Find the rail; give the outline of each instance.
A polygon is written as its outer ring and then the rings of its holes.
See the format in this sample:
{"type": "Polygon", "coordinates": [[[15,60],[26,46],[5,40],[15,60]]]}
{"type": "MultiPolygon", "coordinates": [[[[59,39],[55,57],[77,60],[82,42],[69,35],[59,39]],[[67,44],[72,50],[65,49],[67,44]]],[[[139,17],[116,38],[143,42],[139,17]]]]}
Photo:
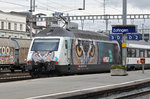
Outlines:
{"type": "Polygon", "coordinates": [[[3,73],[5,74],[1,74],[0,77],[0,83],[5,82],[18,81],[23,80],[32,79],[32,77],[28,74],[30,73],[3,73]]]}

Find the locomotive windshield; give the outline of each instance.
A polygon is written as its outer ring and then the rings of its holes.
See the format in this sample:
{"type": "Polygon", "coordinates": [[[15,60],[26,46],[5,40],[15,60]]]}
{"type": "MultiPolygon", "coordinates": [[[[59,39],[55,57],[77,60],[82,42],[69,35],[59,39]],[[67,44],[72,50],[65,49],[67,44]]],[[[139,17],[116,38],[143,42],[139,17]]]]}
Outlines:
{"type": "Polygon", "coordinates": [[[57,51],[58,50],[59,40],[60,39],[35,39],[32,46],[31,51],[57,51]]]}

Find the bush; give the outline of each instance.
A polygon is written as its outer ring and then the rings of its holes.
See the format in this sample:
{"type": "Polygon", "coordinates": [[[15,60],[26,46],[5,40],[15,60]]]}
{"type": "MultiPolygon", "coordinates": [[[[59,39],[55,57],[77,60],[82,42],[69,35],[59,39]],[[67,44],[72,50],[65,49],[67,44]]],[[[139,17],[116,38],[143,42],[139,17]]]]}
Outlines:
{"type": "Polygon", "coordinates": [[[126,70],[127,69],[126,66],[122,65],[112,65],[110,69],[125,69],[126,70]]]}

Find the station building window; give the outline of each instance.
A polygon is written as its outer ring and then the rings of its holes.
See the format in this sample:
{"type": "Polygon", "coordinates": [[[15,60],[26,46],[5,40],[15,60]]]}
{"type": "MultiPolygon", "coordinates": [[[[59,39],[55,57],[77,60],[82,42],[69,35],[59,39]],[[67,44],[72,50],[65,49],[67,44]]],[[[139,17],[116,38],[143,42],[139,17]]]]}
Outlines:
{"type": "Polygon", "coordinates": [[[8,29],[11,30],[11,23],[8,23],[8,29]]]}
{"type": "Polygon", "coordinates": [[[1,22],[1,29],[4,29],[4,22],[1,22]]]}
{"type": "Polygon", "coordinates": [[[14,30],[17,30],[17,23],[14,23],[14,30]]]}
{"type": "Polygon", "coordinates": [[[21,23],[20,25],[20,31],[24,30],[23,29],[23,25],[21,23]]]}

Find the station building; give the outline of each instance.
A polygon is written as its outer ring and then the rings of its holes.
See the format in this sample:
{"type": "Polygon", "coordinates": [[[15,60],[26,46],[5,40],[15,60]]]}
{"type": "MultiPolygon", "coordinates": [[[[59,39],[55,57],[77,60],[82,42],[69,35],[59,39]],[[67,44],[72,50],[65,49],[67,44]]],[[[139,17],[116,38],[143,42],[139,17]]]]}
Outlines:
{"type": "Polygon", "coordinates": [[[26,21],[27,23],[26,19],[26,15],[14,13],[8,13],[0,11],[0,37],[4,37],[19,38],[30,38],[28,37],[29,33],[30,32],[26,32],[26,26],[27,28],[26,21]]]}

